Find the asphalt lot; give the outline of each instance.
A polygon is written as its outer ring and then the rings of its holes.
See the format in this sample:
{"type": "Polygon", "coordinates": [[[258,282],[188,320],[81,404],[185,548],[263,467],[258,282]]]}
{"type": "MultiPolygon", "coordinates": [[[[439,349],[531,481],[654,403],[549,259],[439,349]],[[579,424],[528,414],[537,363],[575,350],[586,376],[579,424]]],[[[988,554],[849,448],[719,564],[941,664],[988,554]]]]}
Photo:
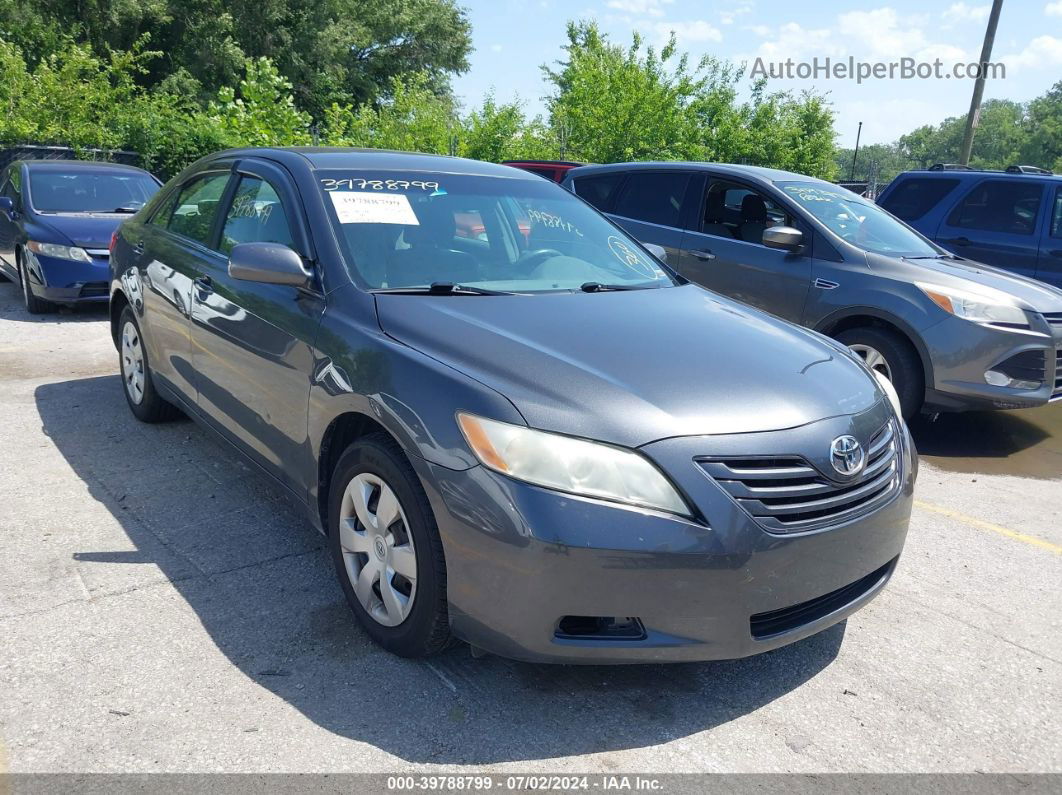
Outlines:
{"type": "Polygon", "coordinates": [[[386,772],[419,769],[567,772],[795,771],[1062,771],[1062,404],[1031,412],[951,416],[914,430],[924,461],[911,533],[895,579],[883,595],[844,625],[775,652],[742,661],[646,667],[550,667],[471,657],[465,646],[423,663],[400,660],[378,650],[352,621],[319,537],[270,486],[188,420],[154,428],[137,423],[124,405],[104,309],[29,317],[11,283],[0,288],[0,772],[278,771],[386,772]]]}

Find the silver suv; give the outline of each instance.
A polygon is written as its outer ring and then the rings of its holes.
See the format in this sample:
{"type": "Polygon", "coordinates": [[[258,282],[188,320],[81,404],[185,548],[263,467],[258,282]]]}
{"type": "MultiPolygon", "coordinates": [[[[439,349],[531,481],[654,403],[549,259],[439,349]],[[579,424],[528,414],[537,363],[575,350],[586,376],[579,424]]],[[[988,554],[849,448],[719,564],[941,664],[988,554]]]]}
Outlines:
{"type": "Polygon", "coordinates": [[[790,172],[749,166],[664,162],[589,166],[570,170],[562,184],[608,215],[641,242],[662,247],[671,266],[696,283],[837,339],[862,356],[869,367],[893,381],[907,419],[921,412],[1033,407],[1062,399],[1062,291],[1038,281],[955,256],[872,203],[834,184],[790,172]]]}

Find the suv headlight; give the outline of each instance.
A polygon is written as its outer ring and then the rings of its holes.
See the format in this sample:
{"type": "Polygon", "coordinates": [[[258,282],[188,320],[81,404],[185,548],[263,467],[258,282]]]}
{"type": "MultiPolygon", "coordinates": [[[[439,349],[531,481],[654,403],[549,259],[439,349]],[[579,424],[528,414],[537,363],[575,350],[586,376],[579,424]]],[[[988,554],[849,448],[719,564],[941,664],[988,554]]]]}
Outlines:
{"type": "Polygon", "coordinates": [[[67,246],[49,243],[45,243],[31,240],[27,242],[27,247],[33,252],[41,255],[87,263],[92,263],[92,258],[84,248],[73,246],[67,246]]]}
{"type": "Polygon", "coordinates": [[[457,419],[466,440],[477,457],[486,467],[510,477],[543,487],[576,494],[656,509],[685,516],[692,515],[689,507],[671,484],[655,466],[642,456],[630,450],[487,419],[460,412],[457,419]]]}
{"type": "Polygon", "coordinates": [[[937,305],[951,314],[978,323],[1006,328],[1030,329],[1030,325],[1024,310],[1013,303],[1005,293],[994,291],[990,294],[981,294],[950,287],[946,287],[930,284],[916,283],[917,287],[921,290],[937,305]]]}

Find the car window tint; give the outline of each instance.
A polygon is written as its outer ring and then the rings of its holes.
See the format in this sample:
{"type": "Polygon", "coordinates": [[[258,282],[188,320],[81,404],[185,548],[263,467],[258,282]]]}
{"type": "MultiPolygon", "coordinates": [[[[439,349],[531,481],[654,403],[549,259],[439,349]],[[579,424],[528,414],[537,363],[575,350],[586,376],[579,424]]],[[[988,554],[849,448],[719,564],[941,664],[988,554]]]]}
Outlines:
{"type": "Polygon", "coordinates": [[[901,181],[881,202],[881,206],[904,221],[913,221],[922,217],[958,184],[958,179],[908,178],[901,181]]]}
{"type": "Polygon", "coordinates": [[[988,180],[976,186],[962,201],[949,217],[948,224],[954,227],[1017,234],[1033,234],[1042,196],[1042,186],[1039,182],[1022,180],[988,180]]]}
{"type": "Polygon", "coordinates": [[[769,196],[740,184],[718,179],[711,179],[706,190],[704,209],[700,229],[702,233],[762,245],[762,235],[764,230],[773,226],[793,225],[793,219],[780,204],[769,196]]]}
{"type": "Polygon", "coordinates": [[[167,225],[168,230],[206,245],[210,245],[210,237],[220,201],[229,177],[229,173],[218,173],[197,178],[182,188],[171,210],[167,225]]]}
{"type": "Polygon", "coordinates": [[[636,172],[630,174],[617,200],[613,213],[636,220],[675,227],[679,226],[681,213],[681,205],[689,178],[688,174],[673,172],[636,172]]]}
{"type": "Polygon", "coordinates": [[[1056,192],[1051,224],[1050,231],[1051,236],[1057,238],[1062,238],[1062,188],[1059,188],[1056,192]]]}
{"type": "Polygon", "coordinates": [[[622,172],[597,176],[581,177],[574,181],[574,192],[597,208],[603,210],[607,209],[611,198],[623,178],[622,172]]]}
{"type": "Polygon", "coordinates": [[[164,228],[168,227],[174,208],[176,204],[177,192],[171,192],[169,195],[162,199],[161,203],[157,208],[147,223],[164,228]]]}
{"type": "Polygon", "coordinates": [[[285,211],[275,190],[267,181],[254,177],[242,176],[227,212],[219,248],[228,255],[236,244],[251,242],[271,242],[293,247],[293,241],[285,211]]]}

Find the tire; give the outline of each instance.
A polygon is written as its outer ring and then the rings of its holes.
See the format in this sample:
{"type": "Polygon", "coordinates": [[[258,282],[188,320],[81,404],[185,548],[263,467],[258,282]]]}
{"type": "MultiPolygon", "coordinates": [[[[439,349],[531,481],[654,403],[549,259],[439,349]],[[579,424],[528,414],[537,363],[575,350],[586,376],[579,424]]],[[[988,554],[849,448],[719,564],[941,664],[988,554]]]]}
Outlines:
{"type": "Polygon", "coordinates": [[[855,351],[877,371],[888,377],[898,393],[903,417],[908,422],[912,421],[920,411],[924,400],[924,372],[920,357],[910,342],[892,330],[870,327],[861,327],[844,331],[834,337],[839,341],[855,351]],[[874,352],[880,356],[880,360],[875,357],[874,352]]]}
{"type": "Polygon", "coordinates": [[[18,258],[19,265],[20,285],[22,290],[24,306],[29,314],[34,315],[38,315],[48,313],[54,309],[54,305],[35,296],[30,289],[29,282],[25,267],[21,262],[21,256],[18,258]]]}
{"type": "Polygon", "coordinates": [[[407,458],[394,440],[382,432],[355,441],[345,450],[334,470],[330,488],[328,542],[342,590],[359,623],[378,644],[391,653],[410,658],[425,657],[443,650],[451,640],[447,608],[445,559],[436,521],[426,494],[407,458]],[[367,495],[360,503],[368,522],[362,521],[354,504],[358,494],[367,495]],[[400,571],[415,572],[413,580],[404,577],[400,571]],[[385,509],[393,519],[383,526],[385,509]],[[360,597],[355,582],[364,580],[360,597]],[[396,500],[394,505],[386,495],[385,487],[396,500]]]}
{"type": "Polygon", "coordinates": [[[123,391],[130,409],[137,419],[146,423],[156,423],[168,421],[179,415],[178,409],[160,396],[154,386],[146,350],[144,349],[142,335],[134,312],[127,305],[122,312],[119,321],[119,334],[118,345],[120,371],[123,391]],[[138,388],[133,387],[134,381],[138,388]]]}

